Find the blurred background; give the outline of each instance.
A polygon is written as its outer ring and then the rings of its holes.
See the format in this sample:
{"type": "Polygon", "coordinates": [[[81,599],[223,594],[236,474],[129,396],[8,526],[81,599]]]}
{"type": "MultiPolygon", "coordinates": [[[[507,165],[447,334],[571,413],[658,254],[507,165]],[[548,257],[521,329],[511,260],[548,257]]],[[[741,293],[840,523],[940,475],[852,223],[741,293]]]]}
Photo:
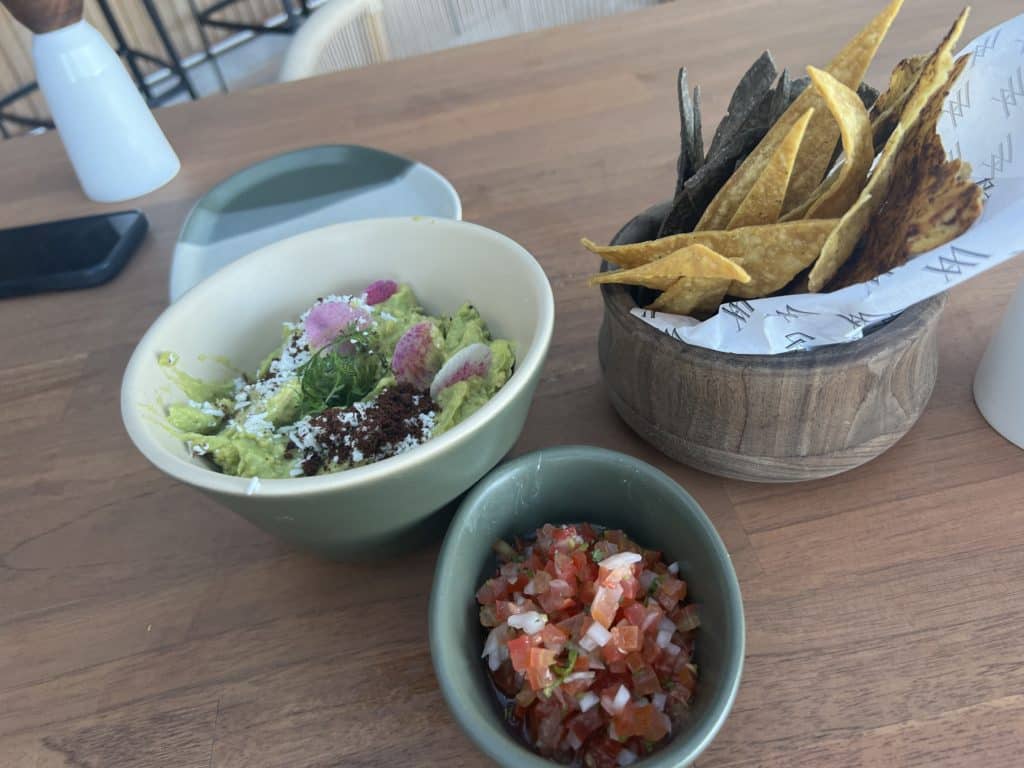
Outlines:
{"type": "MultiPolygon", "coordinates": [[[[85,19],[103,33],[120,56],[152,108],[208,95],[374,63],[631,10],[671,0],[85,0],[85,19]]],[[[0,6],[0,136],[6,138],[52,128],[45,103],[35,84],[31,55],[31,35],[0,6]]]]}

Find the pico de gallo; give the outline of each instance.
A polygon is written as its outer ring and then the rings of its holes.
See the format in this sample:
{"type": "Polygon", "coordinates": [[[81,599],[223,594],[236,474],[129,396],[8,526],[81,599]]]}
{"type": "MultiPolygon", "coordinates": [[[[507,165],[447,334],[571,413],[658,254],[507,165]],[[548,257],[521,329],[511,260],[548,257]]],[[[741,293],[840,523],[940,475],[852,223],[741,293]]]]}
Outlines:
{"type": "Polygon", "coordinates": [[[628,765],[665,743],[686,717],[697,686],[697,668],[692,660],[695,638],[700,622],[696,605],[686,603],[687,583],[680,577],[678,563],[666,563],[660,552],[642,548],[619,530],[604,530],[586,523],[574,525],[545,525],[528,538],[494,544],[500,563],[497,573],[477,590],[481,623],[488,631],[482,655],[504,706],[507,720],[537,753],[563,763],[598,768],[628,765]]]}

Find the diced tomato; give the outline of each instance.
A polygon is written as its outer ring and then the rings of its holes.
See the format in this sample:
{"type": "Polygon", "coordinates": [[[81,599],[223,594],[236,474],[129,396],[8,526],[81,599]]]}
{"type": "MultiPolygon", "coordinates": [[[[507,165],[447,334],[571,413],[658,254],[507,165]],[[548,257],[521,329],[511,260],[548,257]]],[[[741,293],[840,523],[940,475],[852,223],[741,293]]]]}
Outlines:
{"type": "Polygon", "coordinates": [[[677,685],[686,689],[692,692],[696,688],[697,682],[696,669],[691,663],[683,666],[676,676],[676,681],[677,685]]]}
{"type": "Polygon", "coordinates": [[[690,604],[683,607],[681,614],[676,623],[679,630],[684,633],[694,630],[700,626],[699,610],[698,606],[694,604],[690,604]]]}
{"type": "Polygon", "coordinates": [[[635,705],[628,703],[624,709],[613,717],[614,733],[616,740],[623,742],[637,734],[635,717],[636,709],[635,705]]]}
{"type": "Polygon", "coordinates": [[[569,638],[565,632],[556,626],[549,623],[543,627],[540,634],[542,642],[545,647],[558,653],[561,652],[569,638]]]}
{"type": "Polygon", "coordinates": [[[668,569],[661,561],[662,555],[661,551],[643,549],[641,553],[643,558],[645,567],[656,570],[659,567],[668,569]]]}
{"type": "Polygon", "coordinates": [[[627,667],[631,673],[633,673],[647,665],[639,653],[634,652],[629,654],[628,654],[625,660],[627,667]]]}
{"type": "Polygon", "coordinates": [[[536,596],[537,601],[545,613],[550,614],[554,614],[568,609],[574,607],[576,603],[572,598],[560,597],[549,590],[536,596]]]}
{"type": "Polygon", "coordinates": [[[624,674],[628,671],[624,659],[621,660],[617,659],[607,664],[607,669],[611,672],[617,674],[624,674]]]}
{"type": "Polygon", "coordinates": [[[662,650],[657,644],[655,638],[650,635],[645,635],[643,642],[642,655],[645,661],[649,664],[655,663],[662,654],[662,650]]]}
{"type": "Polygon", "coordinates": [[[645,665],[638,670],[633,671],[633,688],[636,694],[642,696],[649,696],[663,691],[659,682],[658,677],[653,668],[648,665],[645,665]]]}
{"type": "Polygon", "coordinates": [[[550,668],[554,662],[557,654],[552,650],[534,647],[531,649],[526,673],[528,682],[533,690],[539,691],[555,682],[555,678],[550,668]]]}
{"type": "Polygon", "coordinates": [[[588,558],[586,552],[581,549],[573,552],[572,557],[576,571],[575,575],[579,577],[581,573],[586,573],[588,566],[588,558]]]}
{"type": "Polygon", "coordinates": [[[578,654],[572,671],[588,671],[590,667],[589,658],[583,654],[578,654]]]}
{"type": "Polygon", "coordinates": [[[661,578],[661,583],[656,595],[657,600],[666,610],[670,610],[676,606],[685,596],[686,592],[686,583],[670,575],[666,575],[661,578]]]}
{"type": "Polygon", "coordinates": [[[602,658],[606,663],[610,663],[618,661],[624,661],[626,657],[626,653],[616,646],[614,642],[610,641],[600,649],[602,658]]]}
{"type": "Polygon", "coordinates": [[[585,605],[592,604],[596,594],[597,587],[595,582],[591,580],[581,583],[579,588],[577,597],[580,602],[585,605]]]}
{"type": "Polygon", "coordinates": [[[669,725],[667,717],[650,703],[635,708],[633,715],[634,734],[655,742],[659,741],[669,734],[669,725]]]}
{"type": "Polygon", "coordinates": [[[561,598],[574,597],[577,591],[575,578],[573,577],[569,580],[562,578],[551,580],[548,587],[548,591],[554,595],[561,598]]]}
{"type": "Polygon", "coordinates": [[[622,580],[620,584],[623,592],[623,597],[632,600],[636,598],[642,591],[639,586],[637,579],[630,577],[622,580]]]}
{"type": "Polygon", "coordinates": [[[578,567],[572,555],[566,554],[560,552],[555,554],[552,560],[557,578],[565,580],[571,580],[575,578],[578,567]]]}
{"type": "Polygon", "coordinates": [[[624,605],[623,610],[623,614],[625,618],[629,623],[639,627],[642,627],[647,616],[647,610],[642,604],[634,602],[628,605],[624,605]]]}
{"type": "Polygon", "coordinates": [[[529,715],[527,724],[535,746],[543,754],[549,755],[553,753],[561,740],[563,727],[561,706],[557,700],[540,697],[535,704],[528,710],[529,715]]]}
{"type": "Polygon", "coordinates": [[[621,588],[603,586],[598,588],[591,606],[591,616],[606,628],[610,628],[613,624],[622,594],[621,588]]]}
{"type": "Polygon", "coordinates": [[[507,620],[509,616],[538,610],[536,604],[531,600],[527,600],[520,604],[508,601],[502,601],[495,604],[496,612],[499,622],[507,620]]]}
{"type": "Polygon", "coordinates": [[[641,650],[642,644],[639,628],[628,623],[620,621],[611,631],[611,639],[609,644],[615,645],[622,652],[628,654],[628,653],[641,650]]]}
{"type": "Polygon", "coordinates": [[[513,667],[516,672],[521,673],[525,672],[529,665],[531,647],[530,636],[523,634],[508,641],[507,646],[511,662],[513,667]]]}
{"type": "Polygon", "coordinates": [[[591,735],[602,727],[604,722],[600,707],[593,707],[586,712],[582,712],[571,717],[566,723],[567,729],[574,734],[582,742],[586,741],[591,735]]]}
{"type": "Polygon", "coordinates": [[[647,615],[642,624],[640,625],[643,632],[656,635],[658,630],[658,626],[661,620],[664,616],[664,613],[660,607],[655,604],[647,606],[647,615]]]}
{"type": "Polygon", "coordinates": [[[621,744],[606,736],[602,736],[588,742],[585,748],[583,762],[586,768],[616,768],[618,757],[623,748],[621,744]]]}
{"type": "Polygon", "coordinates": [[[499,600],[503,600],[507,598],[509,594],[509,582],[503,578],[495,578],[487,580],[482,587],[477,591],[476,596],[479,603],[483,605],[492,604],[499,600]]]}
{"type": "Polygon", "coordinates": [[[587,617],[582,613],[577,613],[561,621],[557,622],[557,626],[572,640],[577,641],[582,636],[584,629],[583,625],[587,617]]]}

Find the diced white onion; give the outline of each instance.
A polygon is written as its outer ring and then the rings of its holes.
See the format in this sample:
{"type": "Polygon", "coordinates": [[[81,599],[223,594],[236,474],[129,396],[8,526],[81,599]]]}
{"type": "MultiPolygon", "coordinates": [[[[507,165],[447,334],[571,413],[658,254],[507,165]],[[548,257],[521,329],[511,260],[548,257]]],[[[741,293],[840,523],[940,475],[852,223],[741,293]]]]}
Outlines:
{"type": "Polygon", "coordinates": [[[595,650],[598,646],[595,640],[586,635],[584,635],[579,642],[580,647],[585,651],[589,653],[595,650]]]}
{"type": "Polygon", "coordinates": [[[624,685],[621,684],[611,704],[612,710],[612,714],[619,714],[630,701],[631,695],[629,691],[624,685]]]}
{"type": "Polygon", "coordinates": [[[640,554],[631,552],[621,552],[610,556],[604,559],[600,563],[600,567],[610,571],[625,568],[641,561],[642,557],[640,554]]]}
{"type": "Polygon", "coordinates": [[[556,589],[569,588],[569,585],[567,581],[562,579],[555,579],[550,581],[549,586],[550,589],[556,589]]]}
{"type": "Polygon", "coordinates": [[[669,565],[667,569],[670,574],[675,575],[679,573],[679,562],[674,562],[669,565]]]}
{"type": "Polygon", "coordinates": [[[582,745],[582,742],[575,733],[575,732],[570,729],[566,738],[566,742],[572,750],[579,750],[582,745]]]}
{"type": "Polygon", "coordinates": [[[639,758],[635,753],[628,749],[624,749],[618,754],[617,761],[618,766],[628,766],[634,763],[639,758]]]}
{"type": "Polygon", "coordinates": [[[578,701],[581,711],[586,712],[588,711],[599,702],[599,697],[591,691],[587,691],[578,701]]]}
{"type": "Polygon", "coordinates": [[[507,626],[503,623],[492,629],[489,633],[484,646],[481,656],[488,658],[488,666],[491,671],[496,671],[500,666],[502,659],[502,650],[504,650],[507,658],[507,648],[504,643],[507,636],[507,626]]]}
{"type": "Polygon", "coordinates": [[[589,663],[589,669],[593,669],[602,670],[606,669],[605,663],[599,658],[592,655],[588,657],[589,663]]]}
{"type": "Polygon", "coordinates": [[[591,680],[595,678],[595,673],[592,671],[581,671],[577,672],[573,672],[566,677],[563,682],[567,683],[580,680],[591,680]]]}
{"type": "Polygon", "coordinates": [[[656,638],[656,644],[661,648],[666,648],[671,642],[674,632],[674,626],[673,629],[660,629],[656,638]]]}
{"type": "Polygon", "coordinates": [[[659,631],[670,631],[674,633],[676,629],[676,624],[667,618],[662,618],[659,624],[659,631]]]}
{"type": "Polygon", "coordinates": [[[675,656],[679,654],[682,650],[680,646],[670,641],[664,648],[665,652],[670,656],[675,656]]]}
{"type": "Polygon", "coordinates": [[[659,613],[656,611],[649,611],[643,622],[641,626],[641,631],[644,632],[658,619],[659,613]]]}
{"type": "Polygon", "coordinates": [[[666,694],[661,692],[659,692],[652,695],[652,702],[656,709],[660,711],[664,711],[664,707],[667,699],[666,694]]]}
{"type": "MultiPolygon", "coordinates": [[[[593,622],[585,634],[581,643],[589,637],[597,646],[602,647],[608,643],[611,638],[611,633],[603,626],[598,622],[593,622]]],[[[592,648],[587,650],[593,650],[592,648]]]]}
{"type": "Polygon", "coordinates": [[[653,571],[645,570],[640,574],[639,581],[640,585],[645,592],[649,591],[650,588],[656,577],[656,575],[653,571]]]}
{"type": "Polygon", "coordinates": [[[529,611],[524,613],[510,616],[508,619],[508,626],[522,630],[528,635],[533,635],[541,631],[547,622],[547,615],[534,611],[529,611]]]}
{"type": "Polygon", "coordinates": [[[523,593],[530,595],[535,595],[539,593],[536,586],[535,579],[530,579],[526,586],[523,589],[523,593]]]}

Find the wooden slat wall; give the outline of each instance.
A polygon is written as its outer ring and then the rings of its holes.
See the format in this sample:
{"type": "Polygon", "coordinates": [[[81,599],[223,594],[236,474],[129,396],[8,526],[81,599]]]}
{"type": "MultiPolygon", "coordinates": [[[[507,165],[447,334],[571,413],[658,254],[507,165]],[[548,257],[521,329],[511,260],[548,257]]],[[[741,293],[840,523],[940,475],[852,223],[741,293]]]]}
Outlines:
{"type": "MultiPolygon", "coordinates": [[[[30,51],[30,34],[12,19],[6,10],[0,7],[0,97],[34,80],[30,51]]],[[[108,0],[131,46],[163,57],[163,49],[141,3],[136,0],[108,0]]],[[[201,40],[190,11],[188,0],[161,0],[157,4],[161,17],[182,57],[202,50],[201,40]]],[[[242,0],[218,15],[224,19],[246,23],[259,22],[282,12],[283,6],[281,0],[242,0]]],[[[30,97],[22,100],[7,111],[33,117],[44,117],[47,113],[42,96],[36,92],[30,97]]],[[[86,0],[86,19],[109,38],[109,32],[101,13],[93,0],[86,0]]],[[[212,42],[220,40],[231,32],[208,28],[207,32],[212,42]]],[[[144,72],[150,72],[156,67],[140,64],[144,72]]],[[[19,128],[8,124],[8,129],[13,133],[20,132],[19,128]]],[[[199,0],[200,7],[205,7],[213,2],[199,0]]]]}

